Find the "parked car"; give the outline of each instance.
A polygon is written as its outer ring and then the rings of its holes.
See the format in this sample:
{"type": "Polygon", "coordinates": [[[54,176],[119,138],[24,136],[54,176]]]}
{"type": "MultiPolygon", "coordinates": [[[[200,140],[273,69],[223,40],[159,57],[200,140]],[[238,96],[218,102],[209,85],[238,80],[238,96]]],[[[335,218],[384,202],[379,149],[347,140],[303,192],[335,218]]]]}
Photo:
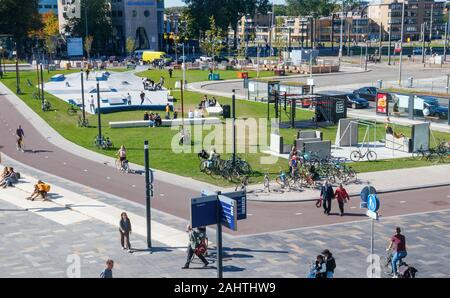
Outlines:
{"type": "Polygon", "coordinates": [[[428,96],[420,96],[420,98],[424,100],[424,105],[429,108],[431,116],[440,118],[441,119],[448,119],[448,107],[442,106],[439,102],[437,98],[428,96]]]}
{"type": "Polygon", "coordinates": [[[371,101],[376,101],[376,98],[378,91],[379,93],[379,89],[375,87],[364,87],[353,91],[353,93],[361,98],[371,101]]]}
{"type": "Polygon", "coordinates": [[[225,62],[227,62],[228,64],[229,60],[229,59],[225,57],[221,56],[214,56],[213,60],[216,62],[220,63],[225,62]]]}
{"type": "Polygon", "coordinates": [[[422,48],[419,48],[417,47],[413,49],[413,55],[422,55],[422,48]]]}
{"type": "Polygon", "coordinates": [[[347,100],[347,107],[354,108],[352,109],[364,108],[368,108],[369,106],[369,101],[366,99],[362,98],[355,94],[349,94],[346,96],[347,100]]]}
{"type": "Polygon", "coordinates": [[[204,56],[200,56],[199,58],[200,62],[212,62],[213,57],[212,59],[212,57],[204,56]]]}

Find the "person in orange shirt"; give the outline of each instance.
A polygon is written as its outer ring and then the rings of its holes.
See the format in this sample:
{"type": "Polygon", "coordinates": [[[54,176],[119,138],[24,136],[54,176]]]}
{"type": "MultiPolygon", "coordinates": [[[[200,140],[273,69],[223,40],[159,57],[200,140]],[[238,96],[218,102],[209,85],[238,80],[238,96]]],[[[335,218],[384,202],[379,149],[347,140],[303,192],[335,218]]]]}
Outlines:
{"type": "Polygon", "coordinates": [[[169,103],[167,103],[165,109],[166,115],[166,119],[170,119],[170,107],[169,103]]]}

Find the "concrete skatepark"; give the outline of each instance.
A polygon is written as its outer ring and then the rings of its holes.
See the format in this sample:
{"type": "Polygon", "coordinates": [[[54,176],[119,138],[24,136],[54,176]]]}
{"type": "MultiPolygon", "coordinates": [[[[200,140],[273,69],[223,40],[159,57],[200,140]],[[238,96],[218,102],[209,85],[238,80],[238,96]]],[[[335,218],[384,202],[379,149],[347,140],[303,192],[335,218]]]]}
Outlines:
{"type": "MultiPolygon", "coordinates": [[[[168,90],[164,88],[160,91],[145,91],[145,100],[141,106],[140,94],[144,89],[142,82],[142,78],[138,77],[131,72],[111,72],[107,73],[98,71],[92,71],[87,81],[84,73],[84,95],[86,112],[92,114],[96,113],[97,107],[97,81],[100,86],[100,96],[101,100],[100,107],[102,113],[126,111],[139,110],[155,110],[164,111],[168,102],[173,111],[173,103],[169,101],[168,90]],[[89,102],[91,96],[93,96],[95,109],[91,110],[89,102]],[[126,99],[128,93],[132,96],[131,105],[128,104],[126,99]]],[[[81,84],[81,73],[75,73],[62,76],[58,75],[54,75],[55,81],[45,82],[45,91],[69,103],[82,107],[81,84]]]]}

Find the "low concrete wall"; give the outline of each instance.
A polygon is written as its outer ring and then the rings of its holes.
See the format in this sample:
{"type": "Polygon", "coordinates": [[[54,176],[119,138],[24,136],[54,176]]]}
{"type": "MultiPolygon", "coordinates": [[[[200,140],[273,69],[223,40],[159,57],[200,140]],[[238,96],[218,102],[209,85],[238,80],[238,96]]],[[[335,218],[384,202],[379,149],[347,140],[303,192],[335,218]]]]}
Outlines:
{"type": "MultiPolygon", "coordinates": [[[[129,121],[113,122],[109,122],[110,128],[129,128],[144,127],[148,127],[150,122],[146,120],[141,120],[137,121],[129,121]]],[[[199,118],[195,119],[184,119],[184,125],[209,125],[220,124],[221,120],[218,118],[199,118]]],[[[162,126],[166,126],[164,127],[175,125],[182,125],[182,118],[178,119],[170,120],[162,119],[162,126]]]]}

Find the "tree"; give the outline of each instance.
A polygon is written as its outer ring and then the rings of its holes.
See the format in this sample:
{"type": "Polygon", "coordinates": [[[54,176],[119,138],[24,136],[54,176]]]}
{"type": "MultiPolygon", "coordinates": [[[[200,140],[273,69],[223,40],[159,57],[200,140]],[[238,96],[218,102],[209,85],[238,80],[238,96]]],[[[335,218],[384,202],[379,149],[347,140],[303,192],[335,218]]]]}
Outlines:
{"type": "Polygon", "coordinates": [[[222,29],[217,27],[213,15],[209,19],[210,23],[210,27],[205,33],[205,35],[200,44],[201,49],[208,55],[213,57],[218,56],[225,47],[223,43],[224,33],[222,29]]]}
{"type": "Polygon", "coordinates": [[[93,39],[94,39],[93,36],[87,36],[85,39],[84,43],[84,47],[87,54],[88,59],[90,59],[90,54],[92,49],[93,39]]]}
{"type": "Polygon", "coordinates": [[[28,32],[41,28],[42,24],[38,9],[38,0],[0,0],[0,32],[3,34],[11,34],[16,43],[18,56],[22,56],[24,43],[28,36],[28,32]]]}
{"type": "Polygon", "coordinates": [[[66,25],[65,30],[69,35],[82,37],[86,38],[87,34],[92,36],[94,41],[92,45],[92,51],[99,53],[109,49],[111,45],[111,37],[113,34],[112,20],[111,20],[109,0],[81,0],[81,11],[80,18],[76,18],[76,17],[69,19],[66,25]],[[88,28],[88,32],[86,32],[86,19],[85,10],[87,14],[88,28]]]}
{"type": "Polygon", "coordinates": [[[323,16],[329,16],[335,7],[336,0],[286,0],[287,7],[290,14],[300,16],[310,16],[316,19],[323,16]]]}
{"type": "Polygon", "coordinates": [[[126,41],[126,50],[128,54],[128,55],[132,55],[134,52],[136,48],[135,41],[135,39],[131,37],[128,37],[126,41]]]}

